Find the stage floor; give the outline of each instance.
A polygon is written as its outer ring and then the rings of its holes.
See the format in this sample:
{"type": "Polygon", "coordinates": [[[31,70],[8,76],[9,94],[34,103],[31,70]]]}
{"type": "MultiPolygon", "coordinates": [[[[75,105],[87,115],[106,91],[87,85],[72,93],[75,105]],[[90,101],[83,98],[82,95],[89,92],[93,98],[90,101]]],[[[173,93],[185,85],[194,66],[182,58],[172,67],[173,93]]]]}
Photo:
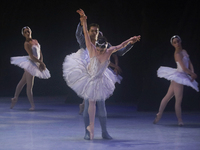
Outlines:
{"type": "Polygon", "coordinates": [[[117,105],[107,105],[108,118],[107,123],[108,132],[114,138],[111,140],[103,140],[101,136],[101,131],[98,119],[96,116],[94,140],[90,141],[84,140],[84,127],[82,115],[78,114],[79,109],[77,104],[66,104],[64,97],[35,97],[36,111],[28,111],[30,105],[26,97],[20,98],[14,109],[10,109],[10,98],[0,97],[0,150],[200,150],[200,112],[183,112],[183,119],[185,124],[183,127],[179,127],[174,112],[168,112],[164,113],[163,117],[158,124],[154,125],[153,122],[156,112],[137,112],[135,106],[117,105]]]}

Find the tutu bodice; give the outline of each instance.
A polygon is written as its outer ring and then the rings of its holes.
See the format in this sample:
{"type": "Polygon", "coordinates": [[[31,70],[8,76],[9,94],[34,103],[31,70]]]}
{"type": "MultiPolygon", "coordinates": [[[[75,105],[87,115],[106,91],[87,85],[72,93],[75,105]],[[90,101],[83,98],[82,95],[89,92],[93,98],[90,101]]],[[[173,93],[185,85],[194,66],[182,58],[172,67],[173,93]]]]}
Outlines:
{"type": "Polygon", "coordinates": [[[33,45],[32,47],[32,51],[33,55],[39,59],[40,59],[40,44],[38,43],[37,45],[33,45]]]}
{"type": "MultiPolygon", "coordinates": [[[[189,68],[189,59],[190,61],[188,54],[184,51],[182,52],[183,56],[182,61],[186,68],[189,68]]],[[[176,62],[177,64],[177,69],[179,72],[183,72],[183,70],[180,64],[178,63],[180,62],[176,62]]]]}
{"type": "Polygon", "coordinates": [[[110,61],[108,60],[102,63],[100,62],[96,56],[95,56],[91,58],[90,57],[90,61],[87,68],[88,69],[88,73],[92,76],[90,77],[97,77],[95,78],[101,77],[103,73],[106,69],[108,66],[110,61]]]}

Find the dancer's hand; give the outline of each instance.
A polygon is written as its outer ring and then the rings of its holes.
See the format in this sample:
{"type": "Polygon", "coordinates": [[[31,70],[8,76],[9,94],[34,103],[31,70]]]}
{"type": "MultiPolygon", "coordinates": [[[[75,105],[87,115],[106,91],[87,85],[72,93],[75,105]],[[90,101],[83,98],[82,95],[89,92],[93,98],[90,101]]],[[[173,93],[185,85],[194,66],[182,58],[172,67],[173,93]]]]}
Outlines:
{"type": "Polygon", "coordinates": [[[44,63],[40,63],[39,68],[40,71],[42,71],[46,69],[46,65],[44,63]]]}
{"type": "Polygon", "coordinates": [[[114,72],[118,75],[119,73],[120,75],[122,71],[120,67],[118,66],[116,66],[114,70],[114,72]]]}
{"type": "Polygon", "coordinates": [[[84,17],[80,17],[81,24],[82,26],[82,22],[86,21],[87,17],[88,16],[82,16],[84,17]]]}
{"type": "Polygon", "coordinates": [[[80,9],[75,12],[79,13],[80,17],[82,17],[86,16],[86,20],[87,18],[87,17],[82,9],[80,9]]]}
{"type": "Polygon", "coordinates": [[[129,39],[131,39],[130,43],[133,44],[137,42],[138,41],[140,41],[141,36],[139,35],[137,36],[132,37],[129,39]]]}
{"type": "Polygon", "coordinates": [[[87,17],[82,9],[80,9],[75,12],[79,13],[80,17],[80,20],[82,26],[83,24],[83,20],[84,22],[87,18],[87,17]]]}
{"type": "Polygon", "coordinates": [[[191,76],[192,79],[191,80],[192,83],[197,77],[197,76],[194,72],[191,76]]]}

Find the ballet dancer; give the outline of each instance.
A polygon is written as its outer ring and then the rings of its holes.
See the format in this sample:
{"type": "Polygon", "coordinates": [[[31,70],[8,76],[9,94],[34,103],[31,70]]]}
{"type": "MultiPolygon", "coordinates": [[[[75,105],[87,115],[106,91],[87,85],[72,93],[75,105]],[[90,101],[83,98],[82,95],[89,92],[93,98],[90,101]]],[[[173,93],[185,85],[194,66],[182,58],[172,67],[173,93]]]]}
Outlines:
{"type": "Polygon", "coordinates": [[[21,32],[24,37],[25,37],[24,48],[28,54],[28,56],[23,56],[11,57],[11,64],[17,65],[18,66],[23,69],[24,69],[24,73],[16,88],[14,96],[11,100],[11,109],[13,108],[18,100],[19,95],[25,84],[26,84],[26,90],[27,96],[31,105],[31,108],[28,110],[34,110],[35,108],[33,97],[33,93],[32,90],[34,82],[34,78],[35,76],[40,78],[42,79],[46,79],[50,78],[50,74],[49,71],[43,61],[43,56],[40,47],[40,45],[36,39],[32,39],[32,33],[31,29],[27,26],[26,26],[22,28],[21,32]]]}
{"type": "Polygon", "coordinates": [[[181,43],[181,39],[178,35],[174,35],[170,40],[170,42],[175,49],[174,56],[175,61],[177,65],[177,69],[174,69],[169,67],[165,67],[161,66],[158,70],[157,73],[158,77],[163,78],[164,78],[171,81],[168,91],[164,98],[162,100],[160,104],[159,110],[154,121],[153,122],[155,125],[161,119],[163,112],[167,104],[174,95],[175,97],[175,110],[176,116],[178,120],[178,124],[179,126],[183,126],[184,124],[182,120],[181,110],[181,106],[183,95],[183,91],[184,85],[189,86],[196,90],[199,93],[198,84],[194,79],[196,79],[197,77],[198,76],[194,73],[194,69],[192,64],[189,58],[187,51],[183,49],[181,43]]]}
{"type": "MultiPolygon", "coordinates": [[[[122,56],[127,52],[133,47],[133,43],[131,42],[124,48],[123,48],[116,52],[112,54],[112,56],[114,59],[114,63],[110,62],[109,67],[109,68],[112,67],[113,69],[113,73],[117,74],[119,79],[119,84],[120,82],[122,79],[122,78],[119,74],[122,72],[120,67],[118,65],[118,56],[122,56]],[[120,50],[120,54],[119,52],[120,50]]],[[[91,23],[88,28],[88,32],[90,36],[92,43],[95,44],[95,42],[98,38],[103,36],[103,34],[100,30],[99,32],[99,25],[95,23],[91,23]]],[[[80,48],[86,49],[84,34],[83,33],[83,29],[81,23],[79,23],[77,27],[76,33],[76,37],[77,41],[79,44],[80,48]]],[[[83,113],[84,109],[84,104],[85,106],[84,99],[80,105],[79,103],[79,114],[81,115],[83,113]]],[[[108,44],[108,48],[112,46],[109,42],[108,44]]],[[[84,15],[83,13],[82,15],[84,15]]]]}
{"type": "Polygon", "coordinates": [[[94,127],[96,108],[96,102],[101,101],[105,101],[108,97],[112,95],[115,88],[115,84],[117,81],[117,77],[108,69],[109,61],[111,54],[124,47],[132,41],[134,43],[140,40],[140,36],[135,36],[125,41],[119,45],[111,47],[107,49],[108,43],[104,37],[99,38],[94,45],[91,40],[87,30],[87,23],[86,19],[87,19],[86,15],[83,16],[81,15],[83,11],[82,9],[76,11],[80,14],[80,20],[83,26],[83,30],[85,39],[85,42],[87,50],[81,49],[76,52],[66,56],[65,60],[63,64],[63,76],[66,81],[68,86],[74,90],[77,94],[79,96],[88,101],[89,105],[88,109],[89,119],[89,124],[86,129],[89,133],[89,138],[91,141],[94,137],[94,127]]]}
{"type": "MultiPolygon", "coordinates": [[[[100,123],[102,131],[102,137],[105,139],[112,139],[112,137],[108,134],[107,129],[107,125],[106,127],[107,121],[107,113],[105,105],[105,101],[97,101],[98,112],[98,116],[100,123]]],[[[118,79],[118,83],[120,83],[122,79],[122,78],[119,74],[121,73],[121,69],[118,65],[118,56],[122,56],[127,52],[133,47],[134,43],[132,40],[127,46],[112,54],[115,63],[110,62],[109,67],[109,68],[111,67],[115,70],[110,69],[113,73],[117,75],[118,79]]],[[[79,114],[83,114],[85,126],[85,134],[84,139],[89,140],[89,133],[86,129],[86,128],[89,124],[89,120],[88,109],[89,104],[88,100],[83,100],[81,104],[79,106],[79,114]]],[[[92,42],[94,45],[98,38],[103,36],[103,34],[100,30],[99,32],[99,25],[95,23],[93,23],[88,26],[88,33],[92,42]]],[[[86,49],[85,38],[83,32],[83,28],[81,22],[77,25],[76,36],[77,41],[79,44],[80,48],[86,49]]],[[[84,11],[81,11],[81,16],[85,16],[84,11]]],[[[112,46],[109,42],[108,44],[108,48],[112,46]]]]}

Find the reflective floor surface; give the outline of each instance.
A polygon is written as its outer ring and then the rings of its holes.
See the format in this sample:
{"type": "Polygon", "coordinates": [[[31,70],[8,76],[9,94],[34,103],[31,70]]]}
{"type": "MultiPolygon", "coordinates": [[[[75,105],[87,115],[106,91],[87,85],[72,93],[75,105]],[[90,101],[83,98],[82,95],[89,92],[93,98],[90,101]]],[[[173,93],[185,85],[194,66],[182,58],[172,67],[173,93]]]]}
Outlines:
{"type": "Polygon", "coordinates": [[[35,99],[36,111],[29,111],[30,105],[26,97],[20,98],[14,109],[9,109],[10,105],[10,98],[0,97],[0,150],[200,150],[200,112],[183,112],[183,119],[185,124],[183,127],[179,127],[174,112],[165,112],[159,123],[155,125],[152,123],[154,119],[156,112],[137,112],[135,106],[119,105],[107,105],[108,118],[107,123],[108,132],[114,138],[111,140],[104,140],[101,136],[101,130],[97,115],[95,125],[95,130],[94,141],[83,140],[84,134],[83,116],[78,114],[79,109],[78,104],[69,104],[65,103],[65,99],[61,97],[36,97],[35,99]]]}

